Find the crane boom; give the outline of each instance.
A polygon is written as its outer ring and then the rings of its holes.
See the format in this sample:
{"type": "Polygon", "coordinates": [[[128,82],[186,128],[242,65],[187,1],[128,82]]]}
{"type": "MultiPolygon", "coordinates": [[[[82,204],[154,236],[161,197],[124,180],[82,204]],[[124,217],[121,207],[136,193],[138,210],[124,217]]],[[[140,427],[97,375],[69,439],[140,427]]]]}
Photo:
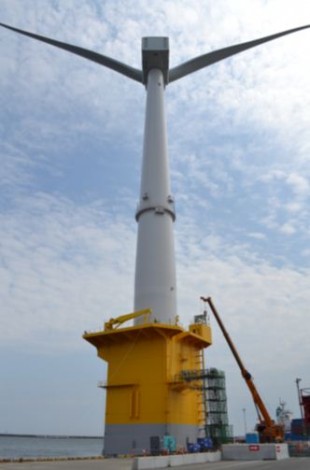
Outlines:
{"type": "Polygon", "coordinates": [[[144,309],[138,311],[112,318],[104,324],[104,330],[107,331],[111,331],[116,329],[123,323],[141,316],[144,316],[145,320],[145,322],[148,318],[150,314],[151,316],[152,310],[150,309],[144,309]]]}
{"type": "Polygon", "coordinates": [[[239,367],[242,375],[248,387],[257,410],[259,422],[257,429],[260,435],[262,441],[269,442],[275,441],[280,443],[284,438],[284,431],[282,426],[275,424],[270,415],[254,383],[251,375],[245,367],[230,336],[225,327],[212,301],[211,297],[205,298],[201,296],[201,300],[208,303],[213,314],[222,332],[233,355],[234,356],[239,367]]]}

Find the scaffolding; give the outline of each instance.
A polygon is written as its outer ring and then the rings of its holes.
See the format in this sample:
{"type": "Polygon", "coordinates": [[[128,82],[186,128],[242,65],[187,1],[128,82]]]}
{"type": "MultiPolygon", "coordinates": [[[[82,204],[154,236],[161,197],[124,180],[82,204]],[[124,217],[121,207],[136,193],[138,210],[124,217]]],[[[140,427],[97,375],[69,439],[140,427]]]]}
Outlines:
{"type": "MultiPolygon", "coordinates": [[[[215,368],[205,369],[203,351],[198,352],[196,367],[194,370],[181,370],[174,380],[175,384],[197,390],[197,404],[199,417],[199,433],[212,440],[214,446],[217,447],[224,443],[233,442],[233,428],[228,422],[227,402],[225,373],[215,368]]],[[[194,323],[198,325],[209,325],[209,317],[206,308],[202,315],[198,315],[194,317],[194,323]]]]}
{"type": "Polygon", "coordinates": [[[211,438],[214,446],[217,447],[224,443],[233,442],[233,428],[228,422],[227,401],[225,375],[224,372],[214,368],[208,369],[201,368],[193,370],[183,370],[177,377],[175,383],[182,383],[187,387],[198,391],[201,398],[197,401],[197,405],[202,414],[200,430],[203,430],[206,438],[211,438]]]}
{"type": "Polygon", "coordinates": [[[204,386],[206,405],[205,404],[206,414],[206,418],[205,431],[206,437],[211,438],[215,446],[216,446],[233,441],[233,431],[232,426],[228,423],[227,400],[226,391],[225,372],[214,368],[204,370],[204,386]]]}

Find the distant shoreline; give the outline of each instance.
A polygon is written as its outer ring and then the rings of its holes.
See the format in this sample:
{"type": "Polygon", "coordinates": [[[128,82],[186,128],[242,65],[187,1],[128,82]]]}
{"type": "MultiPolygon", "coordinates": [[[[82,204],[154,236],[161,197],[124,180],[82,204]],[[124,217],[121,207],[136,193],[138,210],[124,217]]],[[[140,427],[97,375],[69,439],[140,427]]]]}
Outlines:
{"type": "Polygon", "coordinates": [[[35,438],[64,439],[103,439],[103,436],[96,436],[66,435],[59,435],[39,434],[30,434],[10,433],[0,433],[0,437],[22,437],[35,438]]]}

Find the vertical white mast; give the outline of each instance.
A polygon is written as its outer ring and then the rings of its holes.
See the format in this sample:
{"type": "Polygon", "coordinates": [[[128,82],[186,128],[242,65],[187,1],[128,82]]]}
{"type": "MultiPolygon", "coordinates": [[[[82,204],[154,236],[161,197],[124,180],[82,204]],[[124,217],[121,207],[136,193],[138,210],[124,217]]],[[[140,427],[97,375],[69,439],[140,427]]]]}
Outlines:
{"type": "Polygon", "coordinates": [[[164,93],[168,68],[168,38],[143,38],[143,64],[147,93],[142,170],[140,193],[140,199],[136,215],[138,226],[136,261],[134,310],[138,310],[146,308],[151,308],[153,312],[153,318],[162,323],[173,323],[176,315],[176,282],[174,244],[173,223],[175,219],[174,202],[171,194],[170,183],[164,99],[164,93]]]}

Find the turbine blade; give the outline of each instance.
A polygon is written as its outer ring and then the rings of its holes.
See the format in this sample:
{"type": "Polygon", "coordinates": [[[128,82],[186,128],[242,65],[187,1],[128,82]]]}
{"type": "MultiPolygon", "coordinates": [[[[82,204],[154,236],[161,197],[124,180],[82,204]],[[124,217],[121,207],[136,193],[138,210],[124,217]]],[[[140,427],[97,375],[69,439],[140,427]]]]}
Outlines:
{"type": "Polygon", "coordinates": [[[179,79],[194,72],[239,53],[262,44],[278,38],[310,27],[310,25],[307,25],[288,30],[271,35],[262,38],[216,50],[197,57],[171,69],[169,72],[169,83],[179,79]]]}
{"type": "Polygon", "coordinates": [[[106,67],[111,69],[127,77],[139,82],[139,83],[143,83],[142,74],[142,70],[136,69],[116,60],[98,53],[91,51],[90,50],[59,41],[43,36],[32,33],[27,31],[12,27],[6,24],[0,23],[0,26],[18,33],[23,35],[51,45],[56,47],[67,51],[82,57],[106,67]]]}

